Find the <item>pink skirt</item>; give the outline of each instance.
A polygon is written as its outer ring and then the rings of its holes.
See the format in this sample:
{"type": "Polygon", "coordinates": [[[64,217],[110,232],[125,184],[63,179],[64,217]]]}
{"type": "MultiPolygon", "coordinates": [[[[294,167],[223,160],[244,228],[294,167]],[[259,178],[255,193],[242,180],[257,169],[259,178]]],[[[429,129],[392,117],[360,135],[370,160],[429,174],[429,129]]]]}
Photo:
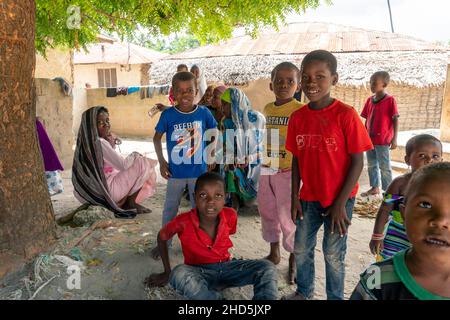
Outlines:
{"type": "Polygon", "coordinates": [[[159,161],[140,156],[136,156],[133,161],[130,167],[123,171],[119,171],[113,168],[105,168],[106,177],[107,183],[111,198],[117,203],[129,196],[139,191],[136,199],[136,203],[140,203],[147,198],[151,196],[156,192],[157,176],[155,168],[159,161]]]}

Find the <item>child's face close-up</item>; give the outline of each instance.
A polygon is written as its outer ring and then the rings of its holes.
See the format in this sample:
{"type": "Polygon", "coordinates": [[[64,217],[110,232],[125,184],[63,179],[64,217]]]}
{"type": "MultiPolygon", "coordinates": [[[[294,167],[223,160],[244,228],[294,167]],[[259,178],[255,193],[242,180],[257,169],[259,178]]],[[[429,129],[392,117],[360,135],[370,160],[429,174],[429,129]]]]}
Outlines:
{"type": "Polygon", "coordinates": [[[194,80],[190,80],[188,81],[178,81],[174,89],[174,97],[178,104],[181,109],[188,109],[192,107],[193,106],[193,102],[196,94],[196,86],[194,80]]]}
{"type": "Polygon", "coordinates": [[[414,148],[414,149],[409,156],[405,156],[405,162],[411,166],[412,171],[415,171],[420,168],[426,165],[433,163],[442,161],[442,150],[440,144],[433,141],[431,142],[422,144],[414,148]]]}
{"type": "Polygon", "coordinates": [[[301,87],[304,93],[309,100],[311,102],[317,105],[320,105],[327,102],[330,98],[330,93],[332,86],[336,84],[338,78],[337,74],[332,75],[330,68],[327,63],[323,61],[314,60],[309,63],[303,66],[302,70],[301,79],[301,87]]]}
{"type": "Polygon", "coordinates": [[[270,88],[274,93],[277,99],[284,103],[289,102],[293,97],[295,93],[299,91],[298,75],[296,70],[290,69],[281,69],[277,71],[275,76],[270,85],[270,88]]]}
{"type": "Polygon", "coordinates": [[[402,207],[408,238],[412,245],[414,251],[417,255],[426,259],[431,259],[436,262],[443,261],[448,263],[450,256],[450,178],[447,174],[443,176],[433,176],[420,181],[408,195],[406,206],[402,207]]]}
{"type": "Polygon", "coordinates": [[[231,119],[231,104],[227,102],[222,100],[221,103],[222,107],[222,111],[225,117],[229,119],[230,117],[231,119]]]}
{"type": "Polygon", "coordinates": [[[221,98],[221,93],[219,92],[213,94],[211,102],[212,107],[216,109],[221,110],[222,105],[221,98]]]}
{"type": "Polygon", "coordinates": [[[98,133],[99,137],[106,139],[106,138],[110,133],[110,127],[109,114],[105,112],[102,112],[97,115],[97,125],[98,133]]]}
{"type": "Polygon", "coordinates": [[[215,218],[223,208],[225,203],[225,188],[223,183],[219,181],[214,182],[209,182],[199,186],[195,193],[195,200],[198,212],[201,217],[210,218],[215,218]]]}
{"type": "Polygon", "coordinates": [[[386,86],[383,80],[384,79],[378,78],[371,78],[370,82],[371,92],[374,93],[383,92],[386,86]]]}
{"type": "Polygon", "coordinates": [[[204,95],[204,99],[207,105],[210,105],[212,101],[213,94],[213,90],[212,89],[208,89],[208,91],[207,89],[204,95]]]}

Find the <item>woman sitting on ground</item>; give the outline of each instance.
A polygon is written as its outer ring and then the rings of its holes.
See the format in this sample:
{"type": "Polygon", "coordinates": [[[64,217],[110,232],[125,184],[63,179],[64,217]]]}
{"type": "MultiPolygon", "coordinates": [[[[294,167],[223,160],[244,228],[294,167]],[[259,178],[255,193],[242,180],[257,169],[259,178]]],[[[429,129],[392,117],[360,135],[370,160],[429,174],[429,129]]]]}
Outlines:
{"type": "Polygon", "coordinates": [[[104,106],[96,106],[85,111],[82,116],[74,158],[72,179],[75,196],[82,202],[103,206],[114,212],[116,217],[129,218],[141,213],[148,213],[152,211],[138,204],[145,199],[153,195],[156,188],[156,173],[155,168],[158,161],[144,157],[140,153],[134,152],[125,158],[115,151],[116,139],[110,131],[109,112],[104,106]]]}

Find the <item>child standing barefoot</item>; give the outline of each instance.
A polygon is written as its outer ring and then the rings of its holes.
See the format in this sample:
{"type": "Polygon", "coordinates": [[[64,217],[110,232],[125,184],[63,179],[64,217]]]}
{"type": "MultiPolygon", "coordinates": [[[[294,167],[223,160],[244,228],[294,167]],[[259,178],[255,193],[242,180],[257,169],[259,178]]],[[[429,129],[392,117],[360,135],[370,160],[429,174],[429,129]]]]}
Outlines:
{"type": "Polygon", "coordinates": [[[283,247],[290,253],[288,273],[288,284],[294,284],[295,273],[294,240],[296,227],[291,217],[291,177],[292,155],[285,150],[288,119],[292,113],[304,105],[293,98],[294,94],[299,91],[300,70],[293,64],[289,62],[282,62],[272,70],[270,88],[275,93],[275,101],[266,105],[263,113],[266,118],[267,140],[266,155],[268,160],[262,165],[257,199],[259,212],[261,216],[262,230],[262,235],[265,240],[270,243],[270,252],[267,258],[275,264],[280,263],[280,234],[283,239],[283,247]],[[274,137],[278,137],[278,141],[272,141],[274,137]]]}
{"type": "Polygon", "coordinates": [[[441,162],[424,166],[416,171],[412,176],[405,192],[404,204],[400,206],[411,248],[399,252],[390,259],[372,265],[362,274],[359,282],[350,298],[352,300],[450,300],[450,162],[441,162]]]}
{"type": "Polygon", "coordinates": [[[354,202],[358,187],[358,179],[363,168],[363,152],[373,148],[371,141],[355,109],[331,97],[331,90],[338,80],[336,57],[328,51],[318,50],[307,54],[302,62],[301,75],[301,88],[310,102],[305,106],[294,112],[289,119],[286,149],[293,154],[292,173],[292,218],[297,224],[294,249],[297,271],[297,290],[291,299],[311,299],[314,294],[315,271],[314,258],[317,234],[321,226],[324,225],[324,234],[322,247],[325,260],[327,298],[331,300],[340,300],[344,299],[345,266],[344,262],[347,249],[347,230],[351,222],[354,202]]]}
{"type": "Polygon", "coordinates": [[[414,137],[409,140],[406,145],[406,150],[405,163],[411,166],[411,172],[398,177],[389,185],[384,196],[383,202],[378,212],[370,245],[370,249],[373,254],[377,254],[377,261],[383,260],[391,257],[398,252],[410,247],[401,215],[399,207],[403,199],[404,193],[413,173],[418,169],[430,163],[442,161],[442,143],[432,135],[422,134],[414,137]]]}
{"type": "Polygon", "coordinates": [[[361,194],[363,197],[380,194],[380,188],[379,171],[381,175],[381,184],[382,190],[386,190],[392,179],[392,171],[390,161],[390,150],[397,149],[398,118],[399,116],[396,101],[394,97],[386,93],[386,88],[389,84],[390,78],[389,74],[384,71],[378,71],[371,76],[370,81],[371,92],[375,94],[368,98],[361,114],[362,117],[366,119],[366,127],[373,143],[374,149],[366,152],[367,157],[369,178],[371,188],[367,191],[361,194]]]}

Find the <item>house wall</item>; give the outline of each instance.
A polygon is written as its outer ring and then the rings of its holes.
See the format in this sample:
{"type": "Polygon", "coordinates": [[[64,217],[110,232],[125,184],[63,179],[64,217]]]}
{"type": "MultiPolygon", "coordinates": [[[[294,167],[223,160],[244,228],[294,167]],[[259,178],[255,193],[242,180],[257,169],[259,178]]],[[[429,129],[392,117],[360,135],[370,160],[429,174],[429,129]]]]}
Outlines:
{"type": "Polygon", "coordinates": [[[64,94],[58,82],[47,79],[35,79],[36,91],[36,115],[42,119],[48,135],[62,164],[65,169],[70,169],[73,161],[73,144],[74,142],[72,130],[72,110],[73,102],[71,97],[64,94]]]}
{"type": "MultiPolygon", "coordinates": [[[[396,98],[397,103],[400,116],[399,121],[399,131],[433,128],[439,128],[440,124],[444,86],[430,86],[422,88],[391,83],[388,87],[388,92],[396,98]]],[[[370,89],[362,86],[358,87],[342,86],[337,86],[333,92],[333,96],[340,99],[346,103],[356,107],[359,113],[361,112],[366,100],[371,94],[370,89]]]]}
{"type": "Polygon", "coordinates": [[[94,89],[77,88],[74,88],[73,91],[73,113],[72,111],[73,119],[72,125],[71,127],[74,138],[75,139],[76,139],[81,121],[81,116],[84,111],[88,109],[87,94],[88,90],[89,91],[94,89]]]}
{"type": "Polygon", "coordinates": [[[85,88],[85,84],[87,83],[91,84],[92,88],[98,88],[98,78],[97,69],[116,68],[117,80],[117,86],[139,86],[141,83],[141,64],[129,65],[130,69],[128,72],[128,66],[121,67],[121,64],[75,64],[74,67],[74,79],[75,87],[81,88],[85,88]]]}
{"type": "MultiPolygon", "coordinates": [[[[399,123],[401,131],[431,128],[439,128],[440,123],[444,90],[444,86],[432,86],[421,88],[405,85],[391,83],[388,88],[388,92],[394,96],[397,102],[400,116],[399,123]]],[[[346,103],[355,107],[360,114],[367,98],[371,95],[370,88],[362,86],[350,86],[338,85],[332,89],[332,96],[346,103]]],[[[240,87],[248,96],[253,106],[257,110],[262,111],[266,103],[274,100],[274,95],[269,88],[270,80],[257,80],[240,87]]]]}
{"type": "Polygon", "coordinates": [[[56,77],[62,77],[71,83],[73,83],[72,66],[72,53],[70,50],[58,49],[48,49],[46,53],[46,59],[42,56],[36,53],[36,61],[35,78],[45,78],[52,79],[56,77]]]}
{"type": "MultiPolygon", "coordinates": [[[[74,95],[73,128],[74,136],[78,131],[82,112],[89,107],[97,105],[105,105],[110,111],[113,131],[118,135],[127,136],[149,137],[154,135],[154,128],[159,118],[159,113],[151,119],[146,112],[157,102],[168,104],[168,97],[163,95],[155,96],[151,99],[140,99],[139,92],[124,96],[119,96],[111,98],[106,98],[106,89],[101,88],[93,89],[74,89],[82,92],[74,95]]],[[[400,131],[430,128],[439,128],[442,105],[443,87],[434,86],[421,88],[391,84],[388,91],[395,96],[398,102],[400,117],[400,131]]],[[[240,87],[248,96],[255,109],[261,111],[267,103],[274,100],[273,92],[269,89],[270,80],[258,80],[240,87]]],[[[360,112],[370,92],[368,88],[362,87],[338,86],[333,89],[333,96],[356,108],[360,112]]]]}
{"type": "Polygon", "coordinates": [[[151,118],[149,117],[148,112],[155,104],[159,102],[165,104],[169,104],[167,95],[155,95],[151,98],[141,99],[139,91],[125,96],[106,97],[106,89],[101,88],[84,90],[86,95],[86,100],[79,99],[78,103],[74,109],[73,124],[73,132],[77,133],[83,112],[90,107],[100,105],[107,107],[110,113],[110,118],[112,131],[119,136],[136,137],[153,137],[156,124],[159,119],[160,113],[151,118]]]}
{"type": "MultiPolygon", "coordinates": [[[[391,150],[390,153],[390,157],[392,162],[393,161],[404,164],[405,162],[404,158],[406,153],[406,149],[405,146],[399,145],[395,150],[391,150]]],[[[444,152],[442,155],[443,161],[450,161],[450,154],[444,150],[444,152]]]]}

